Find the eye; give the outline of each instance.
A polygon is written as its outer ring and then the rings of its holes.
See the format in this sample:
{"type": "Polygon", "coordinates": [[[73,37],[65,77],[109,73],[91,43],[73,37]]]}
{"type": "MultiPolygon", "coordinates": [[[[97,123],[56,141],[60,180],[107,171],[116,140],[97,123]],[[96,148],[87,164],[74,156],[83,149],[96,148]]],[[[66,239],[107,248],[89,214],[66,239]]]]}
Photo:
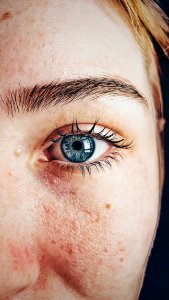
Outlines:
{"type": "Polygon", "coordinates": [[[83,174],[86,169],[91,174],[91,167],[95,166],[97,170],[98,168],[103,170],[105,165],[111,167],[111,160],[117,160],[117,156],[118,157],[122,156],[121,149],[127,149],[131,147],[131,143],[127,143],[120,135],[106,127],[100,126],[96,120],[94,124],[80,124],[76,121],[77,122],[67,125],[55,130],[47,139],[43,144],[43,153],[39,160],[42,162],[53,162],[63,168],[74,170],[77,169],[82,171],[83,174]]]}
{"type": "Polygon", "coordinates": [[[92,136],[85,134],[72,134],[62,137],[60,141],[54,141],[52,145],[45,151],[49,161],[54,160],[65,161],[73,163],[82,163],[91,161],[99,159],[100,157],[106,153],[108,149],[112,147],[108,142],[101,140],[98,139],[92,136]]]}

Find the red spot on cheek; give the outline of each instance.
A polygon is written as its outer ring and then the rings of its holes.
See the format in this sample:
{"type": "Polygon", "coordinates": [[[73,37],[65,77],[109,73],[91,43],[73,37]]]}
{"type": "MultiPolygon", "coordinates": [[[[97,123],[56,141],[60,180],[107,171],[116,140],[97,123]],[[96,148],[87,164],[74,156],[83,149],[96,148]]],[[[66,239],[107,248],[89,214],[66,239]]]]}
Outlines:
{"type": "Polygon", "coordinates": [[[1,17],[0,15],[0,22],[4,21],[11,18],[12,16],[11,12],[8,11],[4,13],[3,14],[1,17]]]}
{"type": "Polygon", "coordinates": [[[55,245],[56,243],[56,241],[52,240],[51,243],[55,245]]]}
{"type": "Polygon", "coordinates": [[[20,247],[11,243],[10,243],[8,247],[9,248],[9,252],[11,256],[12,260],[13,268],[14,271],[23,271],[23,269],[28,267],[28,266],[33,264],[34,260],[34,256],[31,249],[27,246],[20,247]]]}
{"type": "Polygon", "coordinates": [[[69,256],[70,255],[73,253],[72,246],[70,243],[68,243],[65,248],[65,249],[69,256]]]}
{"type": "Polygon", "coordinates": [[[44,256],[42,256],[40,262],[41,274],[39,278],[37,283],[36,284],[33,288],[34,291],[44,290],[46,287],[47,279],[47,275],[48,271],[46,267],[47,263],[47,262],[44,256]]]}
{"type": "Polygon", "coordinates": [[[44,217],[43,226],[44,226],[46,230],[50,232],[51,228],[51,227],[50,223],[53,218],[54,218],[55,212],[53,207],[49,205],[47,206],[43,204],[42,205],[44,212],[44,217]]]}

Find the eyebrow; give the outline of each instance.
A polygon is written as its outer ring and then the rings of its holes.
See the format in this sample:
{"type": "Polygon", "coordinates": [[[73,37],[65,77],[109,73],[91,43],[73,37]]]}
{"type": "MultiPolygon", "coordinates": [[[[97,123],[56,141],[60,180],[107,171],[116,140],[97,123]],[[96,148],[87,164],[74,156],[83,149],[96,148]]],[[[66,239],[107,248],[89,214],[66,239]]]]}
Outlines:
{"type": "Polygon", "coordinates": [[[139,102],[148,107],[148,103],[145,97],[138,91],[136,87],[127,81],[118,78],[98,77],[91,78],[86,78],[71,80],[52,82],[48,84],[37,84],[32,87],[20,87],[17,89],[8,89],[4,95],[0,95],[0,107],[9,115],[15,116],[13,115],[20,113],[24,114],[32,112],[35,112],[57,106],[59,104],[67,104],[71,102],[85,99],[88,97],[100,97],[104,95],[122,96],[124,99],[129,98],[134,101],[139,102]]]}

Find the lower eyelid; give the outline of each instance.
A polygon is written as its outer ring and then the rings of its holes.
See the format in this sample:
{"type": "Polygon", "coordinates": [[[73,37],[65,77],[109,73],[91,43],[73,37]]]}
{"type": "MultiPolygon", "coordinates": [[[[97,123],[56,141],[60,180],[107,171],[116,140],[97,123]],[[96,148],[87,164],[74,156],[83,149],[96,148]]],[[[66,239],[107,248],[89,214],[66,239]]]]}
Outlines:
{"type": "Polygon", "coordinates": [[[52,161],[48,162],[48,164],[45,163],[46,167],[45,173],[51,173],[52,171],[53,176],[61,177],[63,176],[67,176],[75,174],[83,176],[87,173],[87,174],[91,176],[93,174],[97,173],[101,173],[101,171],[111,170],[113,168],[113,164],[119,162],[122,157],[121,153],[113,152],[103,159],[99,161],[92,162],[80,164],[71,164],[59,161],[52,161]]]}

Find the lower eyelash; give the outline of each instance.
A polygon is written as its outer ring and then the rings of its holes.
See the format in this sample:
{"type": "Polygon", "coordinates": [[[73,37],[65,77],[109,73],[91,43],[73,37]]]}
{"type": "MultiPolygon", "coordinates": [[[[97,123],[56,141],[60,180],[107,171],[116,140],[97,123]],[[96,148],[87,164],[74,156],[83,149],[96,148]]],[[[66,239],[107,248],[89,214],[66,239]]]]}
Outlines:
{"type": "Polygon", "coordinates": [[[86,173],[90,175],[91,177],[93,167],[95,167],[95,170],[99,172],[101,169],[101,171],[105,171],[105,168],[111,168],[112,166],[113,161],[117,162],[118,164],[119,160],[119,157],[123,159],[122,155],[121,154],[117,152],[114,152],[110,154],[103,159],[102,160],[84,164],[75,164],[77,165],[71,164],[62,164],[57,161],[52,161],[52,163],[57,164],[59,164],[61,169],[67,171],[67,172],[72,174],[77,170],[81,171],[83,177],[86,173]]]}
{"type": "Polygon", "coordinates": [[[123,158],[122,157],[122,155],[120,153],[114,152],[111,154],[110,154],[103,159],[99,161],[93,162],[85,165],[85,163],[81,168],[82,174],[84,177],[86,170],[91,177],[91,173],[93,166],[99,173],[100,169],[101,171],[105,171],[105,168],[107,168],[111,169],[112,165],[112,164],[115,160],[116,163],[119,162],[119,157],[123,158]]]}

